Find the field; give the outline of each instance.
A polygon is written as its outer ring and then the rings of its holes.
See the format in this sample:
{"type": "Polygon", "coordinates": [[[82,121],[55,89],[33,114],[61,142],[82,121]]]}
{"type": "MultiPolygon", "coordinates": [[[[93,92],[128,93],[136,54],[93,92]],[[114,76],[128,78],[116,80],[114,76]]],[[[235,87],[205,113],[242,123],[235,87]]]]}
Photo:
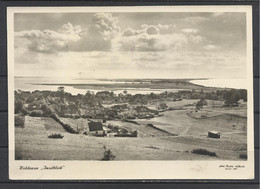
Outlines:
{"type": "Polygon", "coordinates": [[[90,122],[86,119],[82,118],[78,119],[68,118],[60,118],[60,120],[67,124],[69,124],[74,130],[79,132],[81,135],[88,126],[88,122],[90,122]]]}
{"type": "MultiPolygon", "coordinates": [[[[190,109],[165,111],[162,116],[149,119],[137,119],[138,124],[130,123],[119,120],[115,120],[107,121],[106,125],[111,125],[121,127],[131,131],[138,130],[138,137],[134,138],[122,137],[97,137],[80,134],[71,134],[66,132],[61,125],[51,118],[25,116],[25,128],[15,128],[15,155],[16,159],[30,160],[101,160],[104,152],[103,146],[105,145],[116,156],[115,160],[213,160],[217,159],[230,160],[242,160],[239,156],[247,151],[246,139],[247,121],[243,115],[247,112],[243,108],[238,111],[234,109],[229,111],[223,108],[206,108],[201,111],[197,111],[190,109]],[[216,152],[216,157],[191,153],[195,149],[205,149],[211,152],[216,152]],[[215,130],[221,133],[221,139],[207,138],[207,131],[215,130]],[[62,139],[51,139],[47,137],[54,133],[60,133],[65,137],[62,139]],[[153,124],[156,128],[151,127],[146,124],[153,124]],[[168,133],[176,134],[178,136],[172,136],[168,133]]],[[[87,126],[87,119],[76,119],[62,118],[68,123],[82,130],[87,126]]]]}

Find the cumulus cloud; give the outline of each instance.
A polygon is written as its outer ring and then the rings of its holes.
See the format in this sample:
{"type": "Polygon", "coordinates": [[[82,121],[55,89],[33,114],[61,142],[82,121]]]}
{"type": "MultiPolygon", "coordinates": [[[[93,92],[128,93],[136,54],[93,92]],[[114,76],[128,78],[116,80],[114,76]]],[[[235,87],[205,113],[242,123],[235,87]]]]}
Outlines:
{"type": "Polygon", "coordinates": [[[104,37],[104,40],[108,40],[112,38],[119,32],[120,32],[120,28],[118,25],[118,19],[117,17],[113,17],[112,14],[108,13],[96,13],[93,18],[92,23],[90,30],[90,32],[96,32],[100,34],[104,37]]]}
{"type": "Polygon", "coordinates": [[[15,33],[15,37],[28,39],[27,40],[31,43],[28,44],[28,48],[32,51],[47,53],[52,53],[56,51],[62,51],[66,50],[67,44],[70,42],[77,41],[81,38],[79,36],[80,26],[76,26],[76,28],[74,31],[74,27],[69,23],[64,25],[63,25],[60,32],[57,32],[49,30],[44,30],[42,31],[38,30],[24,31],[15,33]]]}
{"type": "Polygon", "coordinates": [[[199,35],[190,35],[189,38],[189,40],[193,43],[197,44],[207,42],[207,39],[206,38],[199,35]]]}
{"type": "Polygon", "coordinates": [[[176,26],[172,24],[166,24],[162,25],[162,24],[155,25],[151,25],[143,24],[140,29],[136,29],[136,30],[129,27],[123,31],[122,36],[126,36],[126,37],[143,34],[153,35],[158,34],[170,34],[174,32],[176,30],[176,26]]]}
{"type": "MultiPolygon", "coordinates": [[[[143,24],[137,30],[130,27],[126,28],[122,33],[120,30],[118,18],[109,13],[97,13],[93,15],[92,22],[87,25],[87,28],[82,29],[80,25],[74,25],[70,23],[64,24],[58,31],[46,30],[36,30],[17,32],[16,34],[16,38],[20,38],[27,39],[28,43],[26,45],[30,51],[45,53],[54,53],[62,51],[138,51],[160,51],[177,50],[187,48],[194,48],[206,46],[208,42],[206,38],[196,34],[199,29],[191,28],[185,28],[179,31],[174,24],[163,24],[151,25],[143,24]],[[188,43],[192,43],[191,47],[189,47],[188,43]]],[[[203,17],[188,17],[187,19],[192,22],[198,22],[207,19],[203,17]]]]}
{"type": "Polygon", "coordinates": [[[122,35],[125,36],[129,36],[140,35],[138,34],[145,32],[141,30],[135,30],[131,28],[128,27],[126,30],[124,30],[122,35]]]}
{"type": "Polygon", "coordinates": [[[160,32],[160,34],[168,34],[173,33],[176,29],[176,25],[170,24],[166,25],[168,24],[158,24],[157,27],[159,28],[160,32]]]}
{"type": "Polygon", "coordinates": [[[106,51],[111,49],[112,45],[112,39],[118,35],[119,35],[120,29],[118,25],[118,19],[117,17],[113,17],[111,14],[107,13],[96,13],[93,17],[92,22],[87,31],[80,34],[81,39],[79,41],[72,43],[69,44],[69,48],[73,51],[106,51]]]}
{"type": "Polygon", "coordinates": [[[121,42],[121,46],[122,50],[131,51],[165,51],[171,49],[178,49],[182,46],[187,43],[187,39],[185,35],[181,34],[161,35],[155,35],[143,34],[141,35],[128,37],[122,38],[121,42]]]}
{"type": "Polygon", "coordinates": [[[198,32],[198,29],[188,28],[182,29],[183,32],[188,33],[193,33],[194,34],[198,32]]]}
{"type": "Polygon", "coordinates": [[[220,48],[214,45],[210,44],[203,47],[205,50],[215,50],[220,48]]]}
{"type": "Polygon", "coordinates": [[[111,48],[111,40],[120,32],[120,28],[118,25],[118,19],[110,14],[106,13],[96,13],[93,17],[92,23],[91,23],[86,31],[82,31],[81,27],[77,25],[73,26],[70,22],[64,25],[57,31],[46,30],[40,31],[41,30],[36,30],[17,32],[15,36],[28,39],[30,42],[28,47],[31,51],[35,51],[45,53],[54,53],[58,51],[82,51],[107,50],[111,48]]]}
{"type": "Polygon", "coordinates": [[[146,31],[147,34],[150,35],[154,35],[159,33],[159,29],[155,26],[151,25],[153,26],[147,26],[146,31]]]}
{"type": "MultiPolygon", "coordinates": [[[[157,25],[150,25],[144,24],[138,29],[133,29],[129,27],[124,31],[123,31],[121,39],[118,41],[121,46],[121,50],[128,51],[165,51],[174,49],[175,50],[186,49],[190,49],[196,50],[203,49],[202,47],[211,43],[206,38],[202,36],[197,34],[199,30],[194,28],[190,28],[178,29],[174,24],[164,25],[159,24],[157,25]]],[[[192,17],[192,19],[199,20],[205,17],[192,17]]]]}
{"type": "Polygon", "coordinates": [[[176,26],[171,24],[167,25],[160,25],[162,24],[155,25],[151,25],[143,24],[140,29],[135,30],[129,27],[122,33],[122,37],[119,42],[120,46],[120,50],[129,51],[166,51],[170,49],[178,49],[186,44],[188,41],[187,37],[184,34],[180,33],[174,33],[176,26]]]}

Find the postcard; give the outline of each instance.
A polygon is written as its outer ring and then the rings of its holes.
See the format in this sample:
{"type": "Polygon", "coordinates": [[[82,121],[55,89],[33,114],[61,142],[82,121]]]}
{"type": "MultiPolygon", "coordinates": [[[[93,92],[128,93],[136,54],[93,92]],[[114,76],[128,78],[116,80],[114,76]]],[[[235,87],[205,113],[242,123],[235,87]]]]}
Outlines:
{"type": "Polygon", "coordinates": [[[132,6],[126,7],[115,6],[111,7],[7,7],[8,63],[9,178],[15,180],[106,180],[195,179],[254,179],[253,71],[252,50],[252,6],[132,6]]]}

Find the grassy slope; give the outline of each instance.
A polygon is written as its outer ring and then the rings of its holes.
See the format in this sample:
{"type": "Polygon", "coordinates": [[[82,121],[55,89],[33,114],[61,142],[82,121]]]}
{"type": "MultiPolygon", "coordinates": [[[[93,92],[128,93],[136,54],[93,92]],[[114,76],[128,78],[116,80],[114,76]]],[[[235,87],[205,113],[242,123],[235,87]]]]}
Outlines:
{"type": "MultiPolygon", "coordinates": [[[[107,138],[93,137],[82,135],[70,134],[65,132],[61,125],[60,125],[50,118],[35,118],[26,116],[25,124],[25,128],[15,128],[16,140],[16,158],[20,159],[65,160],[100,160],[103,156],[103,145],[106,145],[116,156],[116,160],[184,160],[229,159],[239,159],[239,154],[245,150],[246,142],[242,139],[238,140],[238,137],[243,138],[247,137],[244,135],[238,136],[230,134],[234,138],[229,139],[227,135],[222,139],[219,140],[206,138],[205,133],[208,128],[203,129],[205,125],[200,126],[201,123],[195,124],[191,127],[187,129],[187,125],[192,120],[187,119],[187,116],[184,111],[174,111],[175,115],[172,111],[166,112],[164,121],[169,121],[172,125],[172,127],[179,125],[176,130],[180,132],[186,131],[185,135],[177,137],[173,137],[160,135],[156,137],[144,137],[146,136],[135,138],[107,138]],[[197,148],[204,148],[217,153],[218,157],[212,157],[194,154],[191,153],[192,150],[197,148]],[[64,139],[49,139],[47,135],[58,132],[64,135],[64,139]]],[[[155,133],[160,131],[155,131],[148,128],[143,124],[139,125],[135,125],[136,129],[140,129],[147,133],[155,133]]],[[[114,121],[114,123],[123,127],[129,127],[128,123],[114,121]]],[[[222,124],[220,128],[227,132],[227,133],[232,131],[222,124]]],[[[210,118],[207,123],[211,122],[210,118]]],[[[157,119],[157,123],[161,122],[157,119]]]]}

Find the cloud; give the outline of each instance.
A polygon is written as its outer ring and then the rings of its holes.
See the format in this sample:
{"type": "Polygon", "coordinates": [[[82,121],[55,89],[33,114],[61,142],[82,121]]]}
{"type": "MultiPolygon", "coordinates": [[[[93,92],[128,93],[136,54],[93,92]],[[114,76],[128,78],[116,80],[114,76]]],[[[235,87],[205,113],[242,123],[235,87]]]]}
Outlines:
{"type": "Polygon", "coordinates": [[[203,47],[205,50],[215,50],[220,48],[214,45],[210,44],[203,47]]]}
{"type": "Polygon", "coordinates": [[[36,30],[17,32],[14,36],[20,38],[25,38],[30,41],[28,46],[29,50],[44,53],[54,53],[60,51],[82,51],[109,50],[111,47],[111,40],[120,33],[120,28],[118,25],[118,18],[114,17],[110,14],[106,13],[96,13],[93,17],[92,22],[89,26],[87,30],[83,31],[79,25],[74,26],[70,23],[64,24],[58,31],[46,30],[36,30]]]}
{"type": "Polygon", "coordinates": [[[159,33],[159,29],[155,26],[151,25],[153,26],[147,26],[146,31],[147,34],[150,35],[154,35],[159,33]]]}
{"type": "Polygon", "coordinates": [[[82,32],[80,36],[81,38],[79,41],[69,44],[69,48],[73,51],[106,51],[110,50],[112,46],[112,39],[119,35],[120,31],[120,27],[118,25],[118,19],[117,17],[113,17],[112,14],[106,13],[97,13],[93,16],[92,23],[89,27],[89,28],[86,32],[82,32]]]}
{"type": "Polygon", "coordinates": [[[122,35],[125,36],[129,36],[140,35],[138,34],[145,32],[141,30],[135,30],[131,28],[128,27],[126,30],[124,30],[122,35]]]}
{"type": "Polygon", "coordinates": [[[40,52],[45,53],[53,53],[57,51],[65,51],[67,47],[68,43],[73,42],[80,40],[80,38],[79,34],[81,31],[81,27],[79,26],[75,26],[75,28],[72,24],[68,23],[61,27],[60,31],[58,32],[47,30],[39,31],[41,30],[36,30],[17,32],[15,33],[15,37],[18,38],[23,38],[27,39],[30,43],[28,45],[28,49],[32,51],[40,52]]]}
{"type": "Polygon", "coordinates": [[[162,24],[154,25],[149,25],[143,24],[140,29],[133,29],[129,27],[125,30],[123,31],[122,36],[120,40],[118,40],[119,46],[119,50],[128,51],[166,51],[171,49],[175,49],[176,50],[185,45],[188,41],[187,37],[184,34],[180,33],[176,33],[172,32],[176,29],[176,26],[171,24],[169,25],[160,25],[162,24]]]}
{"type": "Polygon", "coordinates": [[[120,42],[121,44],[121,50],[130,51],[166,51],[171,49],[175,49],[176,50],[183,46],[187,43],[187,39],[185,35],[176,33],[177,34],[165,35],[150,35],[146,33],[147,34],[143,34],[135,36],[127,37],[123,37],[120,42]]]}
{"type": "Polygon", "coordinates": [[[174,32],[175,30],[176,32],[176,25],[170,24],[166,25],[168,24],[158,24],[157,27],[159,28],[160,32],[160,34],[169,34],[174,32]]]}
{"type": "Polygon", "coordinates": [[[113,17],[112,14],[108,13],[96,13],[93,18],[92,23],[90,30],[90,33],[95,32],[96,32],[102,35],[104,40],[108,40],[114,37],[114,35],[115,35],[120,32],[120,28],[118,25],[118,19],[117,17],[113,17]]]}
{"type": "MultiPolygon", "coordinates": [[[[144,24],[138,29],[133,29],[129,27],[123,32],[120,40],[118,40],[119,45],[119,49],[125,51],[161,51],[178,50],[191,49],[195,50],[199,50],[203,49],[202,47],[211,43],[211,41],[209,41],[203,36],[197,34],[199,30],[194,28],[190,28],[178,29],[174,24],[164,25],[159,24],[157,25],[148,25],[144,24]]],[[[195,18],[191,17],[194,19],[203,19],[204,17],[195,18]]]]}
{"type": "Polygon", "coordinates": [[[184,28],[186,29],[182,29],[182,31],[189,34],[192,33],[194,34],[198,32],[198,29],[188,28],[184,28]]]}
{"type": "MultiPolygon", "coordinates": [[[[87,28],[82,29],[80,25],[74,25],[70,23],[64,24],[58,31],[46,30],[36,30],[17,32],[16,35],[17,38],[23,38],[28,40],[27,46],[30,51],[39,52],[48,54],[60,52],[77,51],[85,52],[86,51],[160,51],[177,50],[187,48],[198,48],[194,44],[199,45],[203,44],[205,46],[207,42],[206,38],[196,34],[199,29],[189,28],[185,28],[181,30],[177,29],[176,25],[172,24],[163,24],[151,25],[143,24],[137,30],[130,27],[126,28],[122,33],[118,23],[118,18],[109,13],[97,13],[93,15],[92,22],[87,25],[87,28]],[[192,43],[193,47],[189,47],[189,43],[192,43]]],[[[188,21],[195,22],[202,21],[205,17],[188,17],[188,21]]]]}
{"type": "Polygon", "coordinates": [[[126,37],[138,35],[143,34],[153,35],[158,34],[169,34],[173,33],[176,29],[176,26],[172,24],[165,24],[151,25],[143,24],[140,29],[133,29],[129,27],[123,31],[122,36],[126,36],[126,37]]]}
{"type": "Polygon", "coordinates": [[[197,44],[207,42],[207,39],[206,38],[199,35],[190,35],[189,38],[189,40],[193,43],[197,44]]]}

